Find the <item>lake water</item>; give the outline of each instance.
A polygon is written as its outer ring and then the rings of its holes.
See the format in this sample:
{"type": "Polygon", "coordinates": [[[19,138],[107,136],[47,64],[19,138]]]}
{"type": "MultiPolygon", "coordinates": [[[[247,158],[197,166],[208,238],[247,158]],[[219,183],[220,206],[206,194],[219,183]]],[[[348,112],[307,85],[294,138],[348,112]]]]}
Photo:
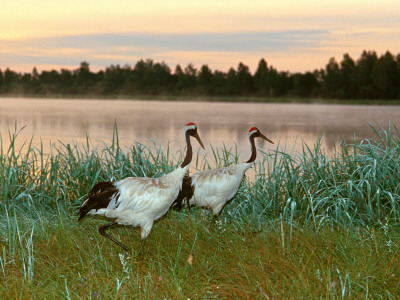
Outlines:
{"type": "MultiPolygon", "coordinates": [[[[46,151],[51,142],[61,141],[69,144],[74,140],[79,143],[83,143],[89,135],[94,145],[111,140],[115,121],[117,122],[121,146],[128,146],[137,141],[149,144],[149,138],[165,145],[169,141],[173,150],[177,150],[184,146],[182,128],[188,122],[196,122],[198,130],[210,156],[210,144],[217,147],[237,145],[240,152],[240,160],[247,160],[250,154],[250,149],[247,133],[250,127],[255,126],[268,137],[274,141],[275,145],[258,141],[257,145],[265,151],[275,150],[278,143],[289,152],[299,151],[302,139],[311,146],[319,136],[323,136],[323,147],[330,152],[334,144],[344,137],[350,143],[355,132],[358,140],[375,136],[368,123],[378,124],[387,129],[389,120],[397,126],[399,124],[400,106],[371,106],[320,104],[287,104],[231,103],[114,100],[91,100],[8,98],[0,98],[0,124],[3,146],[7,146],[9,129],[13,133],[16,123],[18,128],[26,126],[19,136],[19,142],[27,140],[34,134],[34,144],[39,146],[42,139],[46,151]]],[[[199,146],[194,143],[195,151],[199,146]]]]}

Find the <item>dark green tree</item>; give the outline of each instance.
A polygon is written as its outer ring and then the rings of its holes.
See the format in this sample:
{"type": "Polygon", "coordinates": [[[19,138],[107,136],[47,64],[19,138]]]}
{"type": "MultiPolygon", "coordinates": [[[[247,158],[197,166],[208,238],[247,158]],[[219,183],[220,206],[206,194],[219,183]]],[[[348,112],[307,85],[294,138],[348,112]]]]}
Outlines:
{"type": "Polygon", "coordinates": [[[190,63],[184,69],[178,64],[173,74],[168,66],[164,62],[155,63],[150,59],[138,61],[133,69],[128,65],[112,65],[96,73],[91,71],[88,62],[83,61],[78,69],[72,70],[63,69],[59,72],[54,70],[38,72],[35,67],[30,73],[17,73],[8,68],[4,71],[0,70],[0,95],[51,95],[55,94],[66,95],[171,95],[180,95],[193,96],[198,95],[249,96],[253,95],[275,97],[293,96],[298,97],[319,97],[347,99],[351,98],[384,99],[400,98],[400,54],[395,56],[388,52],[378,57],[375,51],[363,51],[360,58],[356,62],[346,53],[340,63],[336,62],[335,58],[330,59],[325,68],[311,72],[297,73],[282,72],[268,65],[264,58],[260,60],[253,76],[250,72],[249,67],[240,62],[237,69],[230,68],[228,72],[212,71],[208,65],[203,65],[199,71],[190,63]]]}
{"type": "Polygon", "coordinates": [[[52,70],[50,71],[42,71],[39,76],[40,88],[40,92],[44,94],[51,95],[57,94],[59,93],[59,89],[60,81],[59,74],[56,70],[52,70]]]}
{"type": "Polygon", "coordinates": [[[283,97],[288,95],[290,91],[294,90],[294,86],[293,81],[289,73],[290,72],[279,72],[275,69],[271,67],[270,70],[270,77],[271,85],[270,96],[273,97],[283,97]]]}
{"type": "Polygon", "coordinates": [[[0,93],[3,93],[3,86],[4,76],[2,71],[0,68],[0,93]]]}
{"type": "Polygon", "coordinates": [[[77,94],[77,90],[75,86],[74,85],[74,78],[73,73],[69,70],[62,68],[60,72],[59,79],[60,77],[60,83],[59,87],[60,91],[61,94],[68,95],[68,94],[73,95],[77,94]]]}
{"type": "Polygon", "coordinates": [[[194,64],[189,64],[185,67],[184,71],[185,79],[187,85],[187,89],[193,93],[195,92],[197,85],[197,69],[192,65],[194,64]]]}
{"type": "Polygon", "coordinates": [[[317,80],[314,74],[310,72],[306,72],[305,74],[299,73],[292,75],[292,77],[294,88],[294,95],[297,97],[303,97],[303,98],[312,96],[318,84],[317,80]]]}
{"type": "Polygon", "coordinates": [[[359,88],[357,88],[356,98],[370,99],[379,97],[376,92],[373,86],[372,77],[372,71],[378,58],[375,51],[366,51],[364,50],[359,60],[357,60],[354,78],[355,85],[359,88]]]}
{"type": "Polygon", "coordinates": [[[212,84],[214,89],[214,93],[215,95],[226,96],[227,94],[227,89],[226,91],[227,83],[227,74],[223,72],[215,70],[213,74],[213,79],[212,77],[213,82],[212,84]]]}
{"type": "Polygon", "coordinates": [[[200,70],[198,77],[198,84],[200,93],[204,95],[211,95],[213,90],[213,74],[211,70],[207,65],[203,65],[200,70]]]}
{"type": "Polygon", "coordinates": [[[350,56],[348,53],[344,54],[343,58],[340,64],[340,73],[341,71],[340,77],[341,75],[340,84],[341,86],[338,92],[338,97],[346,99],[351,98],[355,98],[355,94],[357,87],[355,83],[354,77],[355,67],[355,63],[354,61],[350,56]]]}
{"type": "Polygon", "coordinates": [[[394,56],[389,52],[387,52],[379,58],[376,62],[372,70],[372,81],[376,92],[380,98],[390,99],[394,99],[396,97],[398,88],[397,84],[398,80],[397,73],[397,65],[394,56]]]}
{"type": "Polygon", "coordinates": [[[103,94],[108,95],[112,95],[127,94],[126,90],[133,94],[134,90],[135,89],[131,89],[131,83],[128,79],[130,74],[131,69],[129,65],[125,65],[122,69],[118,64],[116,65],[112,65],[106,68],[103,78],[101,86],[101,90],[103,94]]]}
{"type": "Polygon", "coordinates": [[[133,71],[133,75],[132,78],[134,78],[133,82],[135,90],[136,90],[141,94],[147,94],[150,90],[152,84],[151,80],[151,71],[153,67],[153,60],[149,59],[145,60],[147,61],[142,60],[138,61],[135,66],[133,71]]]}
{"type": "Polygon", "coordinates": [[[335,98],[339,98],[341,95],[340,91],[341,87],[341,74],[339,66],[335,59],[336,58],[330,58],[328,63],[325,68],[325,76],[323,79],[323,87],[325,96],[328,97],[335,98]]]}
{"type": "Polygon", "coordinates": [[[18,93],[19,81],[19,74],[7,68],[4,72],[3,79],[3,89],[4,93],[18,93]]]}
{"type": "Polygon", "coordinates": [[[177,65],[174,72],[174,78],[177,78],[173,81],[177,82],[175,84],[175,89],[176,93],[181,94],[188,90],[191,86],[189,78],[187,76],[182,69],[183,68],[179,65],[177,65]]]}
{"type": "Polygon", "coordinates": [[[75,70],[74,74],[75,80],[75,85],[80,94],[91,94],[95,76],[94,75],[90,70],[89,65],[89,63],[85,61],[81,62],[81,63],[79,68],[75,70]]]}
{"type": "Polygon", "coordinates": [[[240,62],[238,66],[238,69],[236,75],[236,80],[238,85],[239,93],[242,96],[250,95],[255,92],[254,91],[254,85],[253,78],[249,70],[248,66],[247,66],[240,62]]]}
{"type": "Polygon", "coordinates": [[[226,86],[226,91],[227,95],[230,95],[235,96],[239,94],[239,90],[237,81],[237,75],[236,71],[232,68],[231,67],[228,71],[227,75],[226,86]]]}
{"type": "Polygon", "coordinates": [[[156,95],[163,94],[169,94],[172,89],[171,71],[169,67],[163,62],[161,63],[157,63],[152,66],[150,77],[152,78],[150,88],[150,94],[156,95]]]}
{"type": "Polygon", "coordinates": [[[267,63],[263,57],[258,64],[258,66],[254,76],[254,81],[256,92],[258,95],[263,96],[268,96],[271,86],[270,87],[269,72],[267,63]]]}
{"type": "Polygon", "coordinates": [[[396,83],[397,89],[396,99],[400,99],[400,55],[399,53],[396,57],[396,65],[397,81],[396,83]]]}

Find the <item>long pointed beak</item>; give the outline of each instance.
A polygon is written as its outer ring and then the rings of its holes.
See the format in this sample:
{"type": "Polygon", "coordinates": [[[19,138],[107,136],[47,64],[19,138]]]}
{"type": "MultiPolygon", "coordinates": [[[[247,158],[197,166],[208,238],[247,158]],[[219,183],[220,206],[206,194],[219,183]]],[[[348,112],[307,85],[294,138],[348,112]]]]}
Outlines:
{"type": "Polygon", "coordinates": [[[273,144],[274,144],[274,142],[266,137],[261,133],[260,132],[260,137],[269,142],[273,144]]]}
{"type": "Polygon", "coordinates": [[[204,145],[203,144],[199,135],[198,134],[197,132],[194,136],[197,140],[202,148],[205,149],[204,145]]]}

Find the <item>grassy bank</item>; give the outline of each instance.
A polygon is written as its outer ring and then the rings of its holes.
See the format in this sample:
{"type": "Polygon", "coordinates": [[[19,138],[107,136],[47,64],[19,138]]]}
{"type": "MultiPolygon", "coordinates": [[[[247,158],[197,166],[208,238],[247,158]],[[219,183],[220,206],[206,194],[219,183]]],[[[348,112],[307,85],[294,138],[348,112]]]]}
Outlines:
{"type": "MultiPolygon", "coordinates": [[[[211,213],[197,209],[169,212],[155,224],[147,242],[143,260],[138,260],[134,252],[139,248],[140,234],[136,228],[120,227],[109,231],[135,251],[128,254],[97,233],[97,227],[104,224],[105,220],[98,217],[89,217],[77,223],[77,209],[92,186],[100,180],[116,180],[129,176],[159,176],[174,169],[182,159],[182,153],[172,155],[168,148],[150,147],[138,143],[127,149],[120,149],[116,130],[111,144],[93,148],[88,138],[87,145],[73,145],[55,144],[49,154],[31,146],[28,140],[21,149],[14,146],[19,132],[10,135],[11,146],[0,153],[0,198],[1,202],[0,239],[0,298],[51,298],[55,297],[101,299],[132,297],[187,298],[247,297],[260,298],[302,298],[312,295],[316,298],[328,297],[337,298],[349,297],[397,298],[400,293],[400,195],[400,135],[398,131],[388,132],[376,130],[376,138],[349,145],[343,140],[332,156],[326,155],[317,140],[314,145],[304,145],[302,153],[291,155],[277,151],[271,155],[263,154],[254,167],[258,176],[253,182],[246,178],[237,195],[223,210],[220,223],[210,225],[211,213]]],[[[238,156],[226,149],[214,149],[214,165],[223,166],[237,161],[238,156]]],[[[192,162],[199,170],[209,166],[200,156],[192,162]]]]}
{"type": "MultiPolygon", "coordinates": [[[[310,230],[291,229],[286,225],[265,225],[262,232],[255,232],[246,226],[239,229],[229,223],[217,229],[211,229],[202,221],[188,221],[170,214],[167,218],[157,223],[148,240],[143,259],[138,261],[134,255],[128,255],[107,240],[99,236],[96,229],[100,220],[89,220],[78,226],[69,221],[56,220],[34,225],[32,229],[12,228],[11,235],[17,230],[16,238],[3,246],[1,257],[2,266],[0,294],[2,298],[68,298],[75,299],[86,298],[93,299],[134,298],[160,298],[183,299],[231,297],[248,298],[324,298],[328,297],[339,298],[351,296],[355,298],[399,298],[399,231],[387,232],[369,229],[351,230],[333,230],[327,228],[316,233],[310,230]]],[[[112,233],[129,245],[139,247],[140,239],[137,231],[126,228],[120,228],[112,233]]]]}

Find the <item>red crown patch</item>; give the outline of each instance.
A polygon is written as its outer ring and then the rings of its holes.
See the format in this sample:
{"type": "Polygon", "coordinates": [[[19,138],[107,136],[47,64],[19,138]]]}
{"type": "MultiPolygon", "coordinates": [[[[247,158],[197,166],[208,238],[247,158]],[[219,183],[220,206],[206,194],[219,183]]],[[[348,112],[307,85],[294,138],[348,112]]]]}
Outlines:
{"type": "Polygon", "coordinates": [[[186,126],[194,126],[192,125],[196,126],[193,122],[190,122],[185,125],[186,126]]]}
{"type": "Polygon", "coordinates": [[[258,131],[258,128],[255,127],[251,127],[249,131],[250,132],[254,131],[258,131]]]}

